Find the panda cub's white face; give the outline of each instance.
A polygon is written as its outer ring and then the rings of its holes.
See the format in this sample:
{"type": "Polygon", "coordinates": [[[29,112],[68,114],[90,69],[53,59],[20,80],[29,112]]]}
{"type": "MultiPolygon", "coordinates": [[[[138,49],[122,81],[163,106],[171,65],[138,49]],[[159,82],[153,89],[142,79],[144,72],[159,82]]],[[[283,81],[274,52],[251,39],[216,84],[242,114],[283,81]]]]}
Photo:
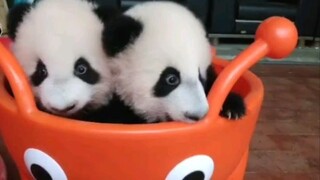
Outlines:
{"type": "Polygon", "coordinates": [[[35,95],[38,102],[44,109],[52,113],[65,116],[70,116],[87,107],[93,108],[97,108],[107,103],[112,91],[111,84],[111,74],[109,70],[105,54],[102,47],[101,39],[103,27],[102,23],[93,11],[94,6],[86,1],[72,0],[45,0],[40,2],[33,7],[29,7],[20,23],[17,27],[12,48],[15,55],[20,62],[29,78],[35,95]]]}
{"type": "Polygon", "coordinates": [[[208,108],[208,103],[201,79],[206,79],[206,73],[207,69],[211,64],[211,55],[210,44],[206,38],[206,34],[200,22],[196,19],[194,15],[186,9],[176,4],[169,2],[147,2],[136,6],[128,10],[122,18],[123,24],[116,22],[109,27],[113,25],[125,29],[120,32],[130,31],[129,35],[123,34],[116,39],[117,31],[110,37],[110,41],[105,44],[109,56],[113,56],[113,65],[116,72],[115,81],[116,91],[125,103],[134,109],[134,111],[145,118],[149,122],[171,120],[190,122],[196,121],[202,118],[207,114],[208,108]],[[126,46],[117,49],[113,47],[121,47],[122,37],[129,36],[126,46]],[[118,45],[112,44],[112,38],[115,38],[114,43],[118,45]]]}

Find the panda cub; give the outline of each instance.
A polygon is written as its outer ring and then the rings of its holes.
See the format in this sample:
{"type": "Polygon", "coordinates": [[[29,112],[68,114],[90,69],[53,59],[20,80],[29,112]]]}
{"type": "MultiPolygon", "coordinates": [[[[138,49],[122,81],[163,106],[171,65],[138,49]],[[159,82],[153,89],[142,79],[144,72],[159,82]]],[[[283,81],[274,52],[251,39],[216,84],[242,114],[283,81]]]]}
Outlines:
{"type": "Polygon", "coordinates": [[[102,34],[107,13],[101,13],[101,9],[91,2],[83,0],[41,0],[34,4],[28,4],[24,3],[16,5],[9,13],[8,18],[8,23],[9,37],[13,40],[12,51],[22,66],[29,79],[39,108],[45,111],[56,115],[73,118],[83,118],[90,121],[90,113],[108,104],[113,90],[111,72],[108,64],[107,57],[103,49],[102,42],[102,34]]]}
{"type": "MultiPolygon", "coordinates": [[[[216,77],[212,66],[211,47],[201,22],[188,10],[184,7],[172,2],[145,2],[132,7],[123,14],[118,16],[109,22],[104,30],[103,37],[103,45],[107,55],[110,59],[114,75],[115,91],[116,95],[113,100],[115,109],[112,112],[116,113],[116,109],[121,109],[115,117],[125,119],[131,119],[137,121],[145,121],[149,123],[170,120],[189,122],[194,122],[200,120],[207,114],[209,107],[206,97],[216,77]]],[[[230,119],[240,119],[245,113],[245,106],[242,96],[231,92],[228,96],[222,108],[221,115],[230,119]]]]}

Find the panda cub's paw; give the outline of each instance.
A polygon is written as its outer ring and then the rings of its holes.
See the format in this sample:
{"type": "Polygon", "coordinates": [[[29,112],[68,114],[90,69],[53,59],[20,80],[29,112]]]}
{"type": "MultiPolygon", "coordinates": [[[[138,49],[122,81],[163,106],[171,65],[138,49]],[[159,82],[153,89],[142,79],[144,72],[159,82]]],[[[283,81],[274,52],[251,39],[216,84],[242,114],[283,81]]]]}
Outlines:
{"type": "Polygon", "coordinates": [[[225,101],[221,110],[220,115],[226,118],[233,120],[241,119],[246,113],[246,109],[245,105],[244,100],[239,94],[234,93],[230,93],[227,97],[225,101]]]}

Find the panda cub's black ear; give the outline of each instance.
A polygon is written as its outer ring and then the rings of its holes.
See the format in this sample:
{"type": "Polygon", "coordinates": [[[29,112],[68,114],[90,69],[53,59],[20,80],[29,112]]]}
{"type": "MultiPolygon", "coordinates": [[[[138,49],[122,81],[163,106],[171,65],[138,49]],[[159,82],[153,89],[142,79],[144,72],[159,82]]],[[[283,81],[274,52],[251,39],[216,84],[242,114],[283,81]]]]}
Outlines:
{"type": "Polygon", "coordinates": [[[22,21],[25,16],[30,10],[32,5],[28,3],[20,3],[16,5],[11,9],[10,10],[7,16],[7,24],[8,34],[11,39],[14,40],[16,36],[17,30],[22,21]]]}
{"type": "Polygon", "coordinates": [[[143,27],[141,23],[131,17],[121,14],[119,14],[111,19],[107,22],[102,35],[102,40],[105,52],[106,52],[108,56],[113,57],[124,50],[125,50],[128,45],[133,43],[143,30],[143,27]]]}
{"type": "Polygon", "coordinates": [[[107,24],[114,18],[120,15],[121,15],[121,11],[117,8],[104,5],[100,6],[99,6],[94,9],[94,12],[102,22],[103,24],[107,24]]]}

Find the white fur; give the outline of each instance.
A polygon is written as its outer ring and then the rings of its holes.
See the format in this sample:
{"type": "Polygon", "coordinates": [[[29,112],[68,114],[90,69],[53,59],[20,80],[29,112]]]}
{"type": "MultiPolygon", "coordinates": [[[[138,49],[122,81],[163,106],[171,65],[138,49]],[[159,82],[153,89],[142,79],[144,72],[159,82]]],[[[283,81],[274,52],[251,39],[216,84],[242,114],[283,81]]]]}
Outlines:
{"type": "Polygon", "coordinates": [[[72,114],[82,109],[85,105],[89,104],[96,108],[107,103],[112,90],[111,83],[111,74],[108,66],[106,57],[102,47],[101,36],[102,36],[103,24],[93,12],[94,5],[84,0],[42,0],[23,18],[23,21],[18,28],[15,41],[13,45],[13,51],[29,77],[35,70],[36,64],[40,58],[46,66],[48,71],[48,76],[41,85],[37,87],[33,87],[34,94],[41,102],[44,107],[50,111],[54,108],[59,109],[63,109],[76,102],[76,106],[73,110],[69,111],[67,115],[72,114]],[[81,57],[85,58],[90,64],[101,76],[99,84],[90,85],[73,75],[75,61],[81,57]]]}
{"type": "Polygon", "coordinates": [[[143,31],[132,45],[118,55],[114,61],[115,68],[119,73],[116,77],[116,90],[126,103],[132,106],[136,112],[144,115],[146,119],[150,122],[160,119],[165,120],[167,114],[175,120],[192,122],[183,115],[189,113],[204,116],[208,110],[208,105],[203,88],[198,78],[199,68],[203,77],[206,77],[206,70],[211,61],[211,56],[210,45],[206,37],[205,31],[199,20],[188,10],[181,6],[171,2],[148,2],[137,5],[124,13],[139,21],[143,24],[143,31]],[[167,96],[162,98],[154,97],[152,89],[160,76],[160,73],[168,66],[174,67],[180,71],[181,83],[178,87],[167,96]]]}

